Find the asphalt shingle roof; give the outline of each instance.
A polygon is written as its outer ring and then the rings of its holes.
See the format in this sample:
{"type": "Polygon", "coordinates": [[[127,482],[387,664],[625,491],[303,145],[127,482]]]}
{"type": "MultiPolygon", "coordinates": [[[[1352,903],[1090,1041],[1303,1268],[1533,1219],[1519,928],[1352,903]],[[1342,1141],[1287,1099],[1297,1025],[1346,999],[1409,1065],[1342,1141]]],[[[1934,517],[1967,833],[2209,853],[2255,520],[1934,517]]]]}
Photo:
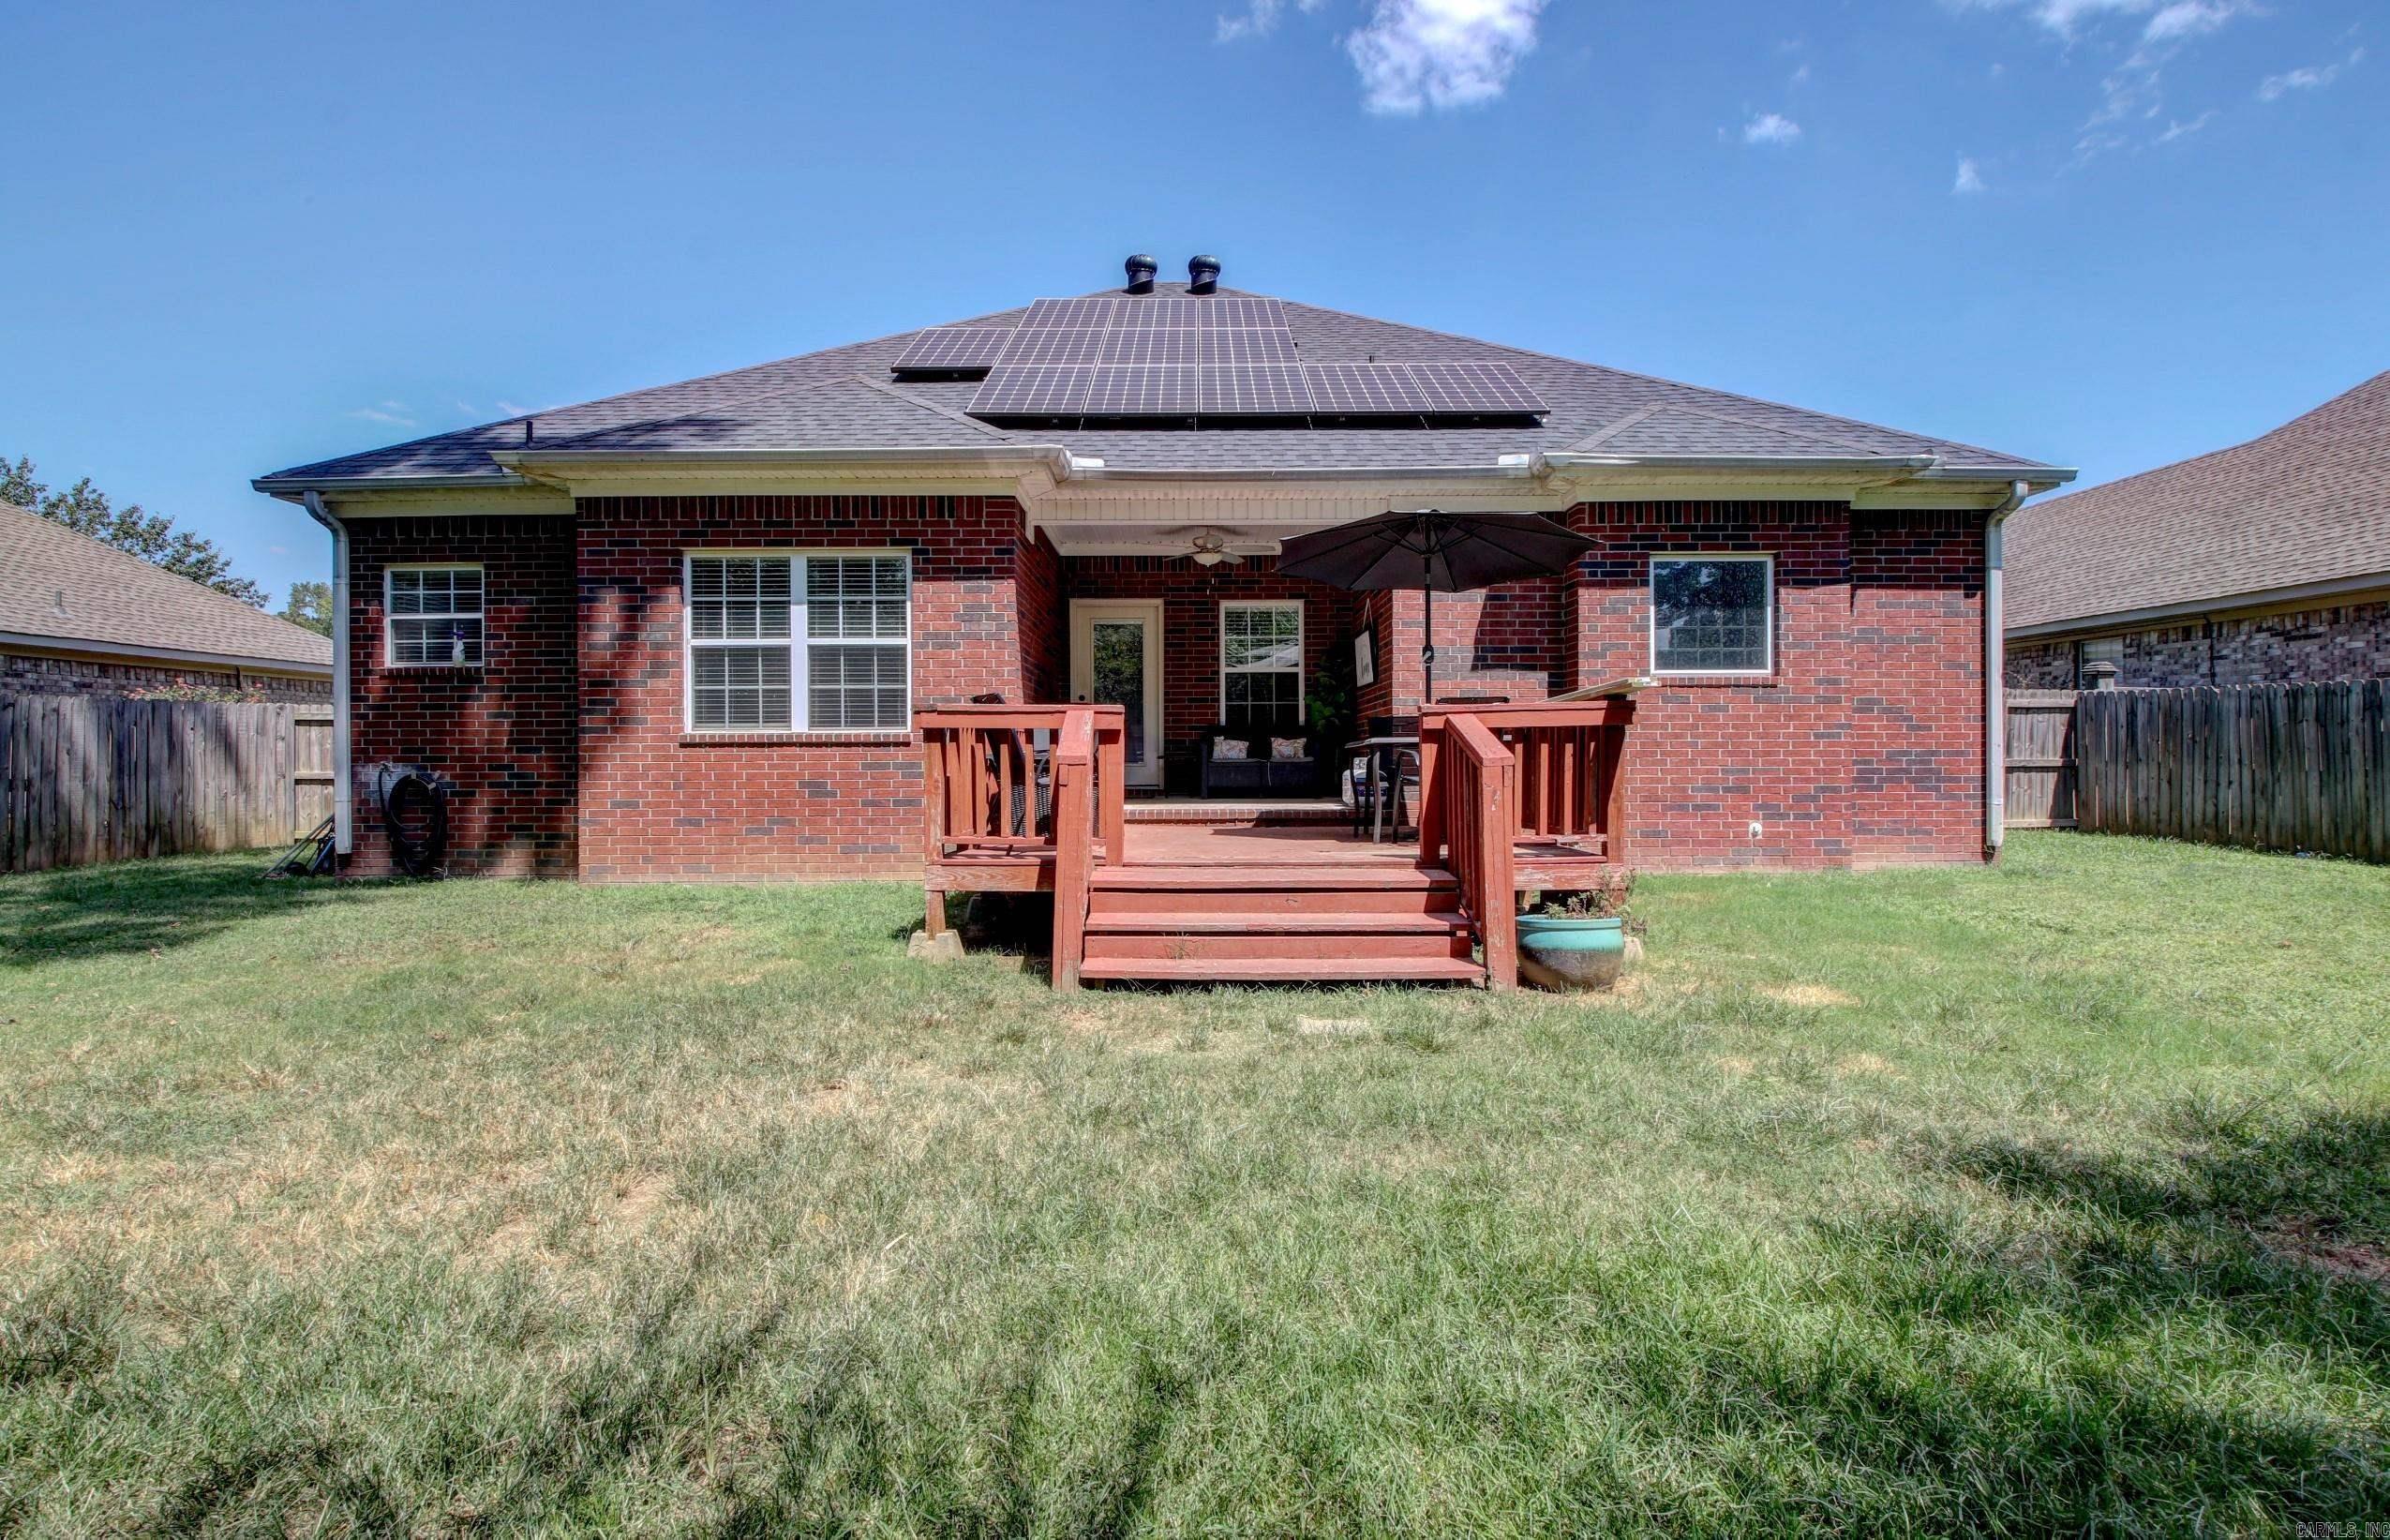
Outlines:
{"type": "Polygon", "coordinates": [[[2015,629],[2215,600],[2377,574],[2390,577],[2390,372],[2384,372],[2278,428],[2241,444],[2071,494],[2027,504],[2008,523],[2007,623],[2015,629]]]}
{"type": "MultiPolygon", "coordinates": [[[[2049,468],[1986,449],[1482,341],[1287,301],[1287,319],[1305,362],[1506,361],[1552,409],[1540,426],[1238,429],[1193,432],[1126,428],[996,428],[964,415],[978,384],[971,381],[889,381],[889,366],[917,334],[908,332],[534,415],[534,449],[914,448],[1057,443],[1114,469],[1155,471],[1397,469],[1490,463],[1499,455],[1581,449],[1590,453],[1718,456],[1939,456],[1949,466],[2022,472],[2049,468]]],[[[500,474],[491,452],[526,448],[524,420],[517,418],[277,471],[267,482],[500,474]]],[[[1010,326],[1026,307],[970,320],[1010,326]]],[[[1184,293],[1184,285],[1161,284],[1156,294],[1184,293]]]]}
{"type": "Polygon", "coordinates": [[[0,632],[59,639],[61,643],[110,645],[212,654],[329,672],[333,651],[331,640],[12,504],[0,505],[0,632]]]}

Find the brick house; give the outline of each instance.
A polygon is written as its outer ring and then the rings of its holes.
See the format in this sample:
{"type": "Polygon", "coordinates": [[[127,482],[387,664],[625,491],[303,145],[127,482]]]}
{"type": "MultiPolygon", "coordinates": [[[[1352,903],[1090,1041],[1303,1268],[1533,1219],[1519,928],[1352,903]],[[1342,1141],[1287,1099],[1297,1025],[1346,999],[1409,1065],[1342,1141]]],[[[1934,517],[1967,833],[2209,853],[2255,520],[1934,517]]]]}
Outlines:
{"type": "Polygon", "coordinates": [[[29,695],[122,695],[188,688],[227,692],[271,700],[324,701],[332,696],[332,640],[13,504],[0,505],[0,691],[29,695]]]}
{"type": "Polygon", "coordinates": [[[2129,687],[2283,683],[2390,677],[2390,373],[2383,373],[2271,432],[2242,444],[2025,507],[2010,519],[2008,535],[2007,682],[2017,688],[2076,688],[2087,665],[2111,665],[2110,681],[2129,687]]]}
{"type": "Polygon", "coordinates": [[[919,877],[929,785],[918,716],[972,703],[1113,702],[1126,724],[1115,796],[1132,802],[1184,790],[1186,762],[1226,725],[1255,739],[1300,725],[1307,695],[1367,646],[1374,677],[1352,684],[1351,727],[1422,715],[1421,595],[1346,592],[1277,573],[1277,540],[1396,508],[1538,511],[1591,537],[1593,551],[1565,575],[1436,601],[1439,695],[1535,703],[1621,676],[1645,675],[1619,830],[1644,866],[1837,867],[1982,860],[1998,835],[1989,780],[1987,557],[2007,511],[2071,472],[1949,441],[1217,286],[1217,264],[1199,260],[1180,285],[1132,261],[1127,285],[276,472],[255,486],[307,507],[336,532],[348,816],[338,837],[351,873],[390,869],[373,787],[391,766],[419,767],[450,789],[450,871],[617,881],[919,877]]]}

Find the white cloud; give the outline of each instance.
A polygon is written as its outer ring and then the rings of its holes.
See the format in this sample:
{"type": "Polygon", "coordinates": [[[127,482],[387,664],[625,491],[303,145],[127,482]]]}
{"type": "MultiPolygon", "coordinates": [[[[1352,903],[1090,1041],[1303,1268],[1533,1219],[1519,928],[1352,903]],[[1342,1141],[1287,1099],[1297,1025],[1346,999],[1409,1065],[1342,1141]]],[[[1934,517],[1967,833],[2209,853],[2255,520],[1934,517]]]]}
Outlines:
{"type": "MultiPolygon", "coordinates": [[[[1276,29],[1286,0],[1248,0],[1247,11],[1238,16],[1222,15],[1217,18],[1217,41],[1226,43],[1250,37],[1266,36],[1276,29]]],[[[1296,8],[1306,13],[1315,12],[1324,5],[1325,0],[1295,0],[1296,8]]]]}
{"type": "Polygon", "coordinates": [[[1770,112],[1755,116],[1740,132],[1744,142],[1750,144],[1790,145],[1800,138],[1801,130],[1797,123],[1778,113],[1770,112]]]}
{"type": "Polygon", "coordinates": [[[411,427],[417,425],[411,410],[405,403],[394,400],[384,400],[377,406],[355,409],[347,413],[350,417],[394,426],[411,427]]]}
{"type": "Polygon", "coordinates": [[[500,412],[510,418],[530,415],[530,410],[507,400],[501,399],[495,403],[500,412]]]}
{"type": "Polygon", "coordinates": [[[2021,4],[2027,14],[2046,30],[2072,42],[2086,26],[2107,17],[2148,17],[2140,33],[2144,41],[2160,42],[2212,33],[2235,17],[2257,13],[2256,0],[1949,0],[1959,9],[2012,9],[2021,4]]]}
{"type": "Polygon", "coordinates": [[[279,556],[289,555],[289,548],[285,546],[276,544],[268,546],[267,549],[269,554],[279,556]]]}
{"type": "Polygon", "coordinates": [[[1538,19],[1546,0],[1377,0],[1369,22],[1344,40],[1364,86],[1366,107],[1373,112],[1413,115],[1429,107],[1441,111],[1499,98],[1522,59],[1535,48],[1538,19]]]}
{"type": "Polygon", "coordinates": [[[1987,188],[1974,158],[1961,157],[1958,161],[1952,190],[1954,195],[1967,195],[1983,193],[1987,188]]]}
{"type": "Polygon", "coordinates": [[[2152,142],[2157,144],[2168,143],[2199,132],[2217,116],[2216,111],[2212,109],[2187,122],[2171,121],[2167,128],[2152,142]]]}
{"type": "Polygon", "coordinates": [[[1811,67],[1807,63],[1803,63],[1793,71],[1789,78],[1788,83],[1796,87],[1806,84],[1811,78],[1811,67]]]}
{"type": "Polygon", "coordinates": [[[2158,10],[2150,20],[2144,31],[2144,40],[2155,41],[2203,35],[2218,29],[2246,7],[2233,0],[2176,0],[2158,10]]]}
{"type": "Polygon", "coordinates": [[[2318,67],[2305,67],[2264,78],[2256,91],[2260,100],[2274,101],[2293,91],[2318,90],[2329,85],[2343,69],[2363,62],[2366,51],[2361,47],[2353,51],[2344,61],[2318,67]]]}

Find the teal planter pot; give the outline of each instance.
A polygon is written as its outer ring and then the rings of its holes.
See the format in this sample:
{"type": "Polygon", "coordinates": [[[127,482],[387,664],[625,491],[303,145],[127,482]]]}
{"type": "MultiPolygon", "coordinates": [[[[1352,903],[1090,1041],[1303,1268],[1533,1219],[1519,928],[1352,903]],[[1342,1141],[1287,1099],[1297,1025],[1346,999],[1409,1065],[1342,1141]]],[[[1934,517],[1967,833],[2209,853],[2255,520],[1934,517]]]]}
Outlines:
{"type": "Polygon", "coordinates": [[[1517,917],[1516,931],[1523,971],[1531,981],[1547,988],[1573,990],[1602,989],[1613,985],[1623,964],[1626,941],[1623,918],[1560,917],[1523,913],[1517,917]]]}

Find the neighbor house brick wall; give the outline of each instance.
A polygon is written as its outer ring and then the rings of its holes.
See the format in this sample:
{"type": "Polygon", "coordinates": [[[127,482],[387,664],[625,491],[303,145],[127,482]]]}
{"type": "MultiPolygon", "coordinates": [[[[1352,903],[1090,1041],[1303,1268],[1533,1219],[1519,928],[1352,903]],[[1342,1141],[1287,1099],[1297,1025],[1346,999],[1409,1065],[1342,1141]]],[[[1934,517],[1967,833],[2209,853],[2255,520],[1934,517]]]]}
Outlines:
{"type": "Polygon", "coordinates": [[[0,653],[0,690],[34,695],[127,695],[181,688],[227,691],[258,700],[330,703],[332,680],[190,665],[159,665],[37,653],[0,653]]]}
{"type": "Polygon", "coordinates": [[[1979,858],[1980,846],[1958,815],[1969,773],[1979,787],[1981,694],[1970,686],[1981,643],[1966,618],[1980,613],[1979,573],[1969,587],[1964,516],[1854,514],[1841,502],[1652,502],[1577,505],[1567,521],[1598,544],[1571,574],[1577,679],[1585,682],[1651,671],[1650,562],[1654,551],[1767,552],[1777,559],[1773,674],[1694,680],[1675,676],[1641,695],[1630,742],[1628,829],[1636,863],[1649,867],[1768,866],[1830,867],[1890,860],[1956,860],[1979,858]]]}
{"type": "MultiPolygon", "coordinates": [[[[2141,688],[2308,682],[2390,677],[2390,599],[2276,614],[2195,621],[2125,633],[2116,685],[2141,688]]],[[[2015,687],[2073,688],[2077,682],[2080,657],[2077,640],[2011,643],[2007,651],[2007,682],[2015,687]]]]}
{"type": "Polygon", "coordinates": [[[913,705],[959,706],[978,693],[1020,691],[1024,680],[1018,560],[1024,520],[1017,501],[1004,497],[723,497],[582,499],[578,503],[580,593],[581,876],[590,881],[919,877],[924,772],[913,733],[700,735],[684,733],[681,556],[690,549],[905,549],[912,560],[913,705]]]}
{"type": "Polygon", "coordinates": [[[379,775],[392,764],[426,768],[450,790],[448,871],[459,875],[569,875],[575,871],[575,710],[574,526],[570,519],[552,516],[446,516],[351,520],[351,761],[354,777],[354,849],[347,869],[351,875],[385,875],[394,869],[376,794],[379,775]],[[383,660],[383,572],[393,564],[480,562],[485,588],[485,662],[481,667],[389,667],[383,660]]]}

